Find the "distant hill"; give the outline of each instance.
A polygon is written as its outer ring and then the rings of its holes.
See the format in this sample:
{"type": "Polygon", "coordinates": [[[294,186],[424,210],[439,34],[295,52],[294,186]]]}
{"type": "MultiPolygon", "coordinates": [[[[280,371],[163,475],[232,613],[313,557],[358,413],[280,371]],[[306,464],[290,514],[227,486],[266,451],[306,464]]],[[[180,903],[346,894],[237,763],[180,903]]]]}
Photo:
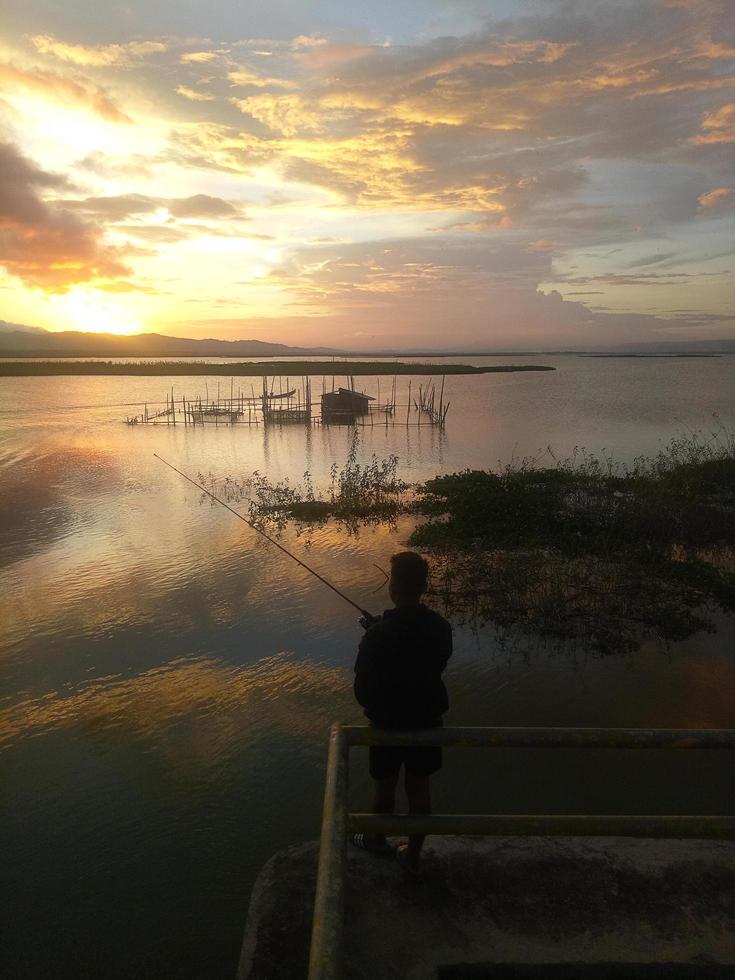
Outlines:
{"type": "Polygon", "coordinates": [[[0,319],[0,335],[15,332],[24,332],[38,334],[45,334],[48,332],[39,327],[14,323],[0,319]]]}
{"type": "Polygon", "coordinates": [[[0,330],[0,356],[59,357],[251,357],[329,355],[343,353],[329,348],[304,348],[253,340],[226,341],[214,339],[199,340],[173,337],[152,333],[127,336],[77,331],[68,331],[56,333],[9,324],[14,330],[0,330]]]}
{"type": "Polygon", "coordinates": [[[219,357],[236,358],[251,357],[348,356],[370,357],[527,356],[557,354],[704,354],[735,353],[735,339],[648,342],[570,349],[545,348],[536,350],[496,349],[428,351],[420,349],[357,351],[319,347],[298,347],[256,340],[226,341],[212,338],[199,340],[148,333],[126,336],[78,331],[53,333],[39,328],[0,320],[0,357],[56,358],[115,357],[131,358],[172,357],[180,358],[219,357]]]}

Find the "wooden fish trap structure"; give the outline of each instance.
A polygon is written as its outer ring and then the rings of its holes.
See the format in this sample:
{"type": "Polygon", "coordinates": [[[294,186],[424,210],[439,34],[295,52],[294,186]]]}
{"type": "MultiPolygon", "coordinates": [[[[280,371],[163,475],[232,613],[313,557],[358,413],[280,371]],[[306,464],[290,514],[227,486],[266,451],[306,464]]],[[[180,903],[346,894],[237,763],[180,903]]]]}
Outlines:
{"type": "Polygon", "coordinates": [[[284,405],[280,403],[274,406],[268,392],[268,379],[263,377],[262,412],[264,424],[300,424],[311,425],[312,417],[311,384],[309,376],[304,379],[303,396],[303,404],[300,390],[295,391],[295,404],[289,396],[288,403],[284,405]]]}
{"type": "Polygon", "coordinates": [[[327,379],[323,376],[321,395],[315,403],[312,391],[312,379],[308,376],[295,385],[289,377],[262,376],[262,389],[257,394],[251,382],[249,394],[241,388],[235,389],[235,378],[231,379],[228,393],[223,394],[221,385],[217,384],[216,397],[205,385],[205,393],[194,398],[175,397],[173,386],[163,402],[145,402],[141,412],[124,420],[129,425],[231,426],[236,425],[294,425],[427,426],[444,427],[450,402],[444,402],[444,377],[438,396],[435,385],[419,386],[417,397],[412,398],[412,380],[408,379],[408,404],[398,404],[396,394],[397,377],[392,378],[385,401],[381,402],[381,378],[377,376],[377,395],[355,389],[355,377],[347,376],[347,386],[336,386],[332,377],[331,391],[327,390],[327,379]]]}
{"type": "Polygon", "coordinates": [[[438,406],[436,400],[436,387],[433,382],[426,386],[426,388],[419,384],[419,393],[418,398],[414,403],[416,410],[429,416],[432,422],[440,427],[444,427],[450,403],[444,403],[444,385],[445,377],[443,374],[438,404],[438,406]]]}

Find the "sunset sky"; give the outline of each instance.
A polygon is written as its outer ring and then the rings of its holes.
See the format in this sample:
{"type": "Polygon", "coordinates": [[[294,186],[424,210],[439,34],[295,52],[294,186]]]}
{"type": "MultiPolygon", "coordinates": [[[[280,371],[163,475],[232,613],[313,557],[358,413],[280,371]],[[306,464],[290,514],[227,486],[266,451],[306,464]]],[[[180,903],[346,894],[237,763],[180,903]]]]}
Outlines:
{"type": "Polygon", "coordinates": [[[252,0],[179,3],[172,0],[24,0],[5,9],[0,40],[0,319],[58,330],[155,331],[180,336],[260,339],[295,344],[440,349],[602,344],[735,336],[735,18],[732,0],[375,0],[252,0]]]}

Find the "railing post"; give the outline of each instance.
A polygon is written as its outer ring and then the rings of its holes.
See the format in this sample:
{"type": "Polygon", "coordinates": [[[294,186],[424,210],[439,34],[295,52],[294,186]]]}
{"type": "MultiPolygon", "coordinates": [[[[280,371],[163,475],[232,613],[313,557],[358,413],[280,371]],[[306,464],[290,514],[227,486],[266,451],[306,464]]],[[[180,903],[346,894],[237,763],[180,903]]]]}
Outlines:
{"type": "Polygon", "coordinates": [[[484,748],[653,749],[682,750],[735,748],[735,730],[512,728],[456,727],[394,732],[367,726],[345,726],[334,724],[330,734],[309,966],[308,980],[341,980],[340,964],[343,896],[346,873],[346,836],[348,831],[468,834],[532,834],[660,836],[732,839],[735,835],[735,816],[607,815],[506,815],[466,814],[400,817],[374,814],[347,814],[349,749],[351,745],[426,746],[455,746],[484,748]]]}
{"type": "Polygon", "coordinates": [[[343,895],[345,873],[349,742],[342,725],[334,724],[330,733],[316,889],[309,966],[308,980],[339,980],[343,895]]]}

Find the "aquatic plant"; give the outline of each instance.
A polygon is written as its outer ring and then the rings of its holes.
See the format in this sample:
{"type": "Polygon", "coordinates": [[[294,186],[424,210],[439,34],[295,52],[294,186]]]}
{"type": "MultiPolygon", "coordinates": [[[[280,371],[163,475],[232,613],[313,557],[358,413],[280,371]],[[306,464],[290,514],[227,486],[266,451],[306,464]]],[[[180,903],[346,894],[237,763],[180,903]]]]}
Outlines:
{"type": "Polygon", "coordinates": [[[291,484],[288,478],[275,482],[256,470],[251,476],[238,480],[228,477],[220,481],[209,475],[199,474],[201,483],[230,502],[248,499],[249,519],[259,527],[271,526],[280,530],[292,521],[302,530],[322,524],[330,518],[353,534],[365,523],[392,523],[405,508],[404,495],[409,486],[397,476],[398,456],[392,455],[380,460],[373,454],[369,462],[362,464],[358,461],[360,438],[357,428],[353,434],[345,463],[341,468],[335,463],[330,467],[330,485],[323,490],[315,490],[311,471],[305,470],[301,483],[291,484]]]}
{"type": "Polygon", "coordinates": [[[713,630],[717,611],[735,612],[735,437],[717,421],[711,433],[689,432],[673,440],[658,453],[623,465],[606,452],[597,455],[577,447],[567,459],[558,459],[550,449],[485,471],[466,470],[410,486],[398,477],[398,457],[358,463],[359,436],[356,431],[343,467],[332,466],[329,487],[316,489],[308,470],[300,483],[272,482],[260,472],[242,480],[209,481],[229,501],[248,499],[251,521],[280,529],[291,523],[302,533],[329,520],[353,534],[365,523],[394,523],[399,515],[411,515],[415,524],[408,543],[433,557],[431,600],[457,623],[491,624],[503,635],[533,635],[606,653],[633,650],[646,638],[678,641],[700,630],[713,630]]]}
{"type": "Polygon", "coordinates": [[[584,639],[595,649],[605,652],[634,649],[645,636],[674,641],[713,626],[715,611],[735,611],[735,441],[720,425],[712,434],[690,433],[674,440],[654,457],[640,457],[627,467],[604,453],[599,457],[577,448],[570,458],[542,467],[536,459],[516,461],[494,472],[470,470],[430,480],[418,488],[414,511],[425,518],[413,532],[409,543],[435,555],[435,594],[453,618],[474,623],[491,622],[502,628],[570,640],[584,639]]]}

